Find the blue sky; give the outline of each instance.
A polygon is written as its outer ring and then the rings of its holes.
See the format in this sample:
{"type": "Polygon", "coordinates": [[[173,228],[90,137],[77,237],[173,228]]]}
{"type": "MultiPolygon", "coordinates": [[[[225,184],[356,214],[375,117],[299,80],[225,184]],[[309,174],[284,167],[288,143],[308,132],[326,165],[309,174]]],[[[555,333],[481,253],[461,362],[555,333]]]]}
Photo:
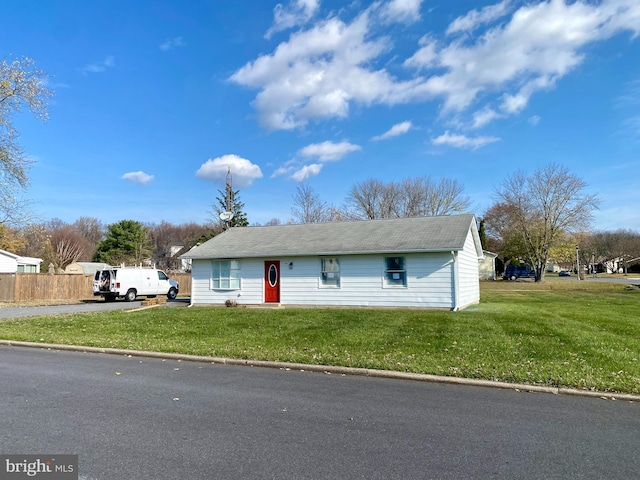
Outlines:
{"type": "Polygon", "coordinates": [[[375,178],[387,181],[424,176],[453,178],[463,184],[477,216],[494,203],[496,187],[513,171],[530,171],[555,161],[584,179],[602,201],[594,226],[598,229],[640,228],[640,4],[637,0],[492,2],[428,0],[337,1],[333,0],[136,1],[21,0],[3,7],[2,58],[29,56],[51,76],[49,86],[55,91],[48,123],[39,123],[27,111],[15,119],[25,151],[34,161],[28,195],[41,219],[58,218],[71,222],[82,216],[95,217],[108,224],[127,218],[144,222],[205,223],[230,165],[250,223],[291,220],[292,196],[301,181],[308,182],[324,201],[340,206],[354,182],[375,178]]]}

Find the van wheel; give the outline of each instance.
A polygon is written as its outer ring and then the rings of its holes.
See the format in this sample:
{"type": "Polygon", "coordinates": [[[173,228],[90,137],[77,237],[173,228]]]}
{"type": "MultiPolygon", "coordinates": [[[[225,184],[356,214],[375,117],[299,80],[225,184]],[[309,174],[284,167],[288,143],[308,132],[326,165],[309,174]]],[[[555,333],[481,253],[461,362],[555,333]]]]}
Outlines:
{"type": "Polygon", "coordinates": [[[174,300],[177,296],[178,293],[176,289],[174,288],[170,288],[169,292],[167,294],[168,299],[174,300]]]}
{"type": "Polygon", "coordinates": [[[137,293],[135,289],[129,289],[126,294],[125,296],[125,300],[129,302],[131,302],[135,300],[137,295],[137,293]]]}

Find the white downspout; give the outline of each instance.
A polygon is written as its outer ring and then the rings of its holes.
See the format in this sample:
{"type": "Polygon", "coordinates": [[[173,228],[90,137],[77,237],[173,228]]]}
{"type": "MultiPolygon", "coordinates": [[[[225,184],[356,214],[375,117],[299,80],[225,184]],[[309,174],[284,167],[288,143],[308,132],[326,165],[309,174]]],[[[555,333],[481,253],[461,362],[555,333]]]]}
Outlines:
{"type": "Polygon", "coordinates": [[[457,251],[451,251],[452,259],[452,277],[453,281],[452,292],[452,311],[458,311],[459,307],[459,277],[457,255],[457,251]]]}

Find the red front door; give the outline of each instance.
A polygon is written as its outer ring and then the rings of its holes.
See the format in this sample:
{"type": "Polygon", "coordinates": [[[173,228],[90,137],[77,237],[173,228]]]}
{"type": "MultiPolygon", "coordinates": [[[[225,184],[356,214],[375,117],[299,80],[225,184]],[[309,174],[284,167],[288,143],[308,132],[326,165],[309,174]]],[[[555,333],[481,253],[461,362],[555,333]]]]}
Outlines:
{"type": "Polygon", "coordinates": [[[264,291],[265,291],[264,298],[266,303],[280,303],[280,261],[265,261],[264,291]]]}

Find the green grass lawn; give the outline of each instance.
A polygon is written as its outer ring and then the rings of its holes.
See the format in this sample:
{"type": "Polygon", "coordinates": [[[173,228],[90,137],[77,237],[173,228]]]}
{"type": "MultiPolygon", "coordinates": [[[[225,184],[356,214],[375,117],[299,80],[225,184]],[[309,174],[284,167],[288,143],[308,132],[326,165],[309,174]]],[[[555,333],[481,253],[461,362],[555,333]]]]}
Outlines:
{"type": "Polygon", "coordinates": [[[0,339],[106,347],[261,360],[272,360],[381,369],[604,391],[640,393],[640,289],[628,289],[624,285],[583,282],[549,278],[541,284],[530,282],[482,282],[481,304],[460,312],[380,309],[302,309],[298,308],[268,309],[206,307],[180,308],[156,308],[133,312],[116,312],[9,320],[0,322],[0,339]]]}

